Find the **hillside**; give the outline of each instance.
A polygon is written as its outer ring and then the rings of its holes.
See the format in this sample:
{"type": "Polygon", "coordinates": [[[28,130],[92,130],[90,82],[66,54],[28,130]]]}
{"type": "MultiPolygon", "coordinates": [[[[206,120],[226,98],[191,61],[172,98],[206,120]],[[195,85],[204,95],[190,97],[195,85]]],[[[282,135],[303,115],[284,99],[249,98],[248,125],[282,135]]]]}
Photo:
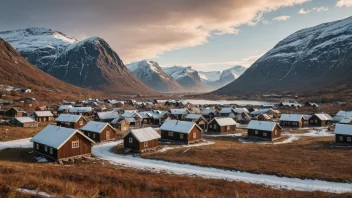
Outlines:
{"type": "Polygon", "coordinates": [[[350,86],[352,83],[351,79],[352,71],[352,17],[342,20],[336,21],[301,30],[289,36],[280,42],[272,49],[254,63],[245,73],[232,83],[214,92],[216,94],[232,94],[286,91],[304,92],[315,91],[331,87],[350,86]]]}
{"type": "Polygon", "coordinates": [[[16,50],[30,62],[42,70],[55,77],[68,83],[78,86],[95,90],[101,90],[108,93],[125,94],[153,94],[158,92],[145,85],[130,73],[117,54],[111,48],[108,43],[101,38],[93,37],[80,41],[54,30],[43,28],[29,28],[25,29],[0,32],[0,36],[13,45],[16,50]]]}
{"type": "Polygon", "coordinates": [[[198,72],[201,78],[202,82],[206,84],[211,90],[215,90],[225,86],[230,83],[232,82],[240,76],[245,72],[246,68],[242,66],[235,66],[228,69],[221,71],[223,72],[218,71],[204,72],[198,72]]]}
{"type": "Polygon", "coordinates": [[[162,70],[162,69],[157,62],[143,60],[143,61],[131,63],[126,65],[130,72],[145,84],[154,89],[160,92],[183,92],[185,91],[184,87],[183,87],[171,77],[162,70]]]}

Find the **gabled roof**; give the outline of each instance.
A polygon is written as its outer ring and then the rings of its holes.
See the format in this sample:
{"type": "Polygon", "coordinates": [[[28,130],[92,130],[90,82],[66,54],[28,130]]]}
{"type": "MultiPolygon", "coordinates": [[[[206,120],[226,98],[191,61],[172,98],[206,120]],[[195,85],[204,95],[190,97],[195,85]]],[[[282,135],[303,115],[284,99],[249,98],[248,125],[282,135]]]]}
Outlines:
{"type": "Polygon", "coordinates": [[[207,108],[202,110],[202,115],[209,115],[211,113],[216,114],[217,113],[217,109],[213,108],[207,108]]]}
{"type": "Polygon", "coordinates": [[[316,116],[321,120],[324,121],[328,120],[332,120],[332,117],[330,115],[321,113],[319,114],[313,114],[316,116]]]}
{"type": "Polygon", "coordinates": [[[119,116],[126,118],[131,118],[135,116],[137,114],[134,112],[125,112],[119,116]]]}
{"type": "Polygon", "coordinates": [[[202,130],[198,125],[192,122],[185,121],[173,120],[165,120],[165,121],[161,127],[160,126],[160,130],[169,131],[175,132],[188,134],[193,128],[195,126],[202,130]]]}
{"type": "Polygon", "coordinates": [[[267,114],[261,114],[258,116],[262,116],[266,119],[271,119],[271,117],[267,114]]]}
{"type": "Polygon", "coordinates": [[[282,114],[280,118],[280,121],[292,121],[297,122],[302,121],[300,120],[304,117],[303,116],[302,114],[282,114]]]}
{"type": "Polygon", "coordinates": [[[186,109],[171,109],[169,110],[171,114],[176,115],[184,115],[188,114],[188,110],[186,109]]]}
{"type": "Polygon", "coordinates": [[[192,119],[199,120],[202,116],[198,114],[189,114],[184,118],[187,119],[192,119]]]}
{"type": "Polygon", "coordinates": [[[93,143],[96,143],[78,130],[74,129],[56,126],[52,125],[48,125],[48,126],[34,136],[31,140],[31,142],[35,142],[46,145],[53,148],[58,149],[68,141],[71,137],[77,133],[81,134],[85,138],[93,143]]]}
{"type": "Polygon", "coordinates": [[[123,138],[125,138],[128,134],[132,134],[139,142],[144,142],[161,138],[161,136],[152,128],[150,127],[146,127],[148,128],[133,129],[131,130],[122,137],[123,138]]]}
{"type": "Polygon", "coordinates": [[[15,117],[14,120],[15,118],[18,122],[23,123],[27,123],[36,122],[36,121],[29,117],[15,117]]]}
{"type": "Polygon", "coordinates": [[[219,113],[222,114],[228,114],[232,113],[234,109],[232,108],[222,108],[219,113]]]}
{"type": "Polygon", "coordinates": [[[74,122],[73,123],[78,121],[82,116],[81,115],[65,114],[60,114],[60,116],[54,120],[57,122],[72,122],[70,123],[74,122]]]}
{"type": "Polygon", "coordinates": [[[234,109],[235,113],[241,114],[240,113],[246,112],[244,113],[249,113],[249,110],[246,108],[236,108],[234,109]]]}
{"type": "Polygon", "coordinates": [[[132,122],[136,122],[135,118],[125,118],[123,119],[131,123],[132,122]]]}
{"type": "Polygon", "coordinates": [[[346,111],[340,110],[333,118],[334,121],[340,121],[345,118],[352,118],[352,111],[346,111]]]}
{"type": "Polygon", "coordinates": [[[265,108],[263,109],[258,109],[254,111],[253,110],[250,114],[254,115],[258,115],[261,114],[266,113],[272,110],[271,108],[265,108]]]}
{"type": "Polygon", "coordinates": [[[115,111],[109,111],[105,112],[98,112],[97,115],[99,119],[103,120],[110,119],[114,119],[119,117],[118,113],[115,111]]]}
{"type": "Polygon", "coordinates": [[[138,116],[144,119],[150,118],[150,115],[152,114],[145,112],[141,112],[136,114],[138,115],[138,116]]]}
{"type": "MultiPolygon", "coordinates": [[[[258,130],[267,131],[273,131],[274,127],[278,124],[275,122],[263,121],[251,120],[248,125],[247,128],[248,129],[258,130]]],[[[279,126],[281,129],[280,125],[279,126]]]]}
{"type": "Polygon", "coordinates": [[[82,128],[80,128],[82,129],[80,130],[93,132],[97,133],[101,133],[105,127],[109,126],[112,128],[114,127],[111,127],[110,124],[102,122],[90,121],[82,128]]]}
{"type": "Polygon", "coordinates": [[[54,115],[49,111],[35,111],[34,114],[38,117],[53,117],[54,115]]]}
{"type": "Polygon", "coordinates": [[[61,105],[58,109],[59,111],[68,110],[74,107],[71,105],[61,105]]]}
{"type": "Polygon", "coordinates": [[[335,134],[346,135],[352,135],[352,125],[340,124],[336,124],[335,130],[334,132],[335,134]]]}
{"type": "Polygon", "coordinates": [[[234,125],[238,124],[231,118],[229,117],[225,117],[223,118],[213,118],[209,123],[213,122],[214,121],[218,123],[220,127],[221,126],[227,126],[234,125]]]}
{"type": "Polygon", "coordinates": [[[350,124],[352,122],[352,118],[346,118],[342,119],[339,123],[344,124],[350,124]]]}
{"type": "Polygon", "coordinates": [[[74,108],[70,108],[69,111],[71,113],[84,113],[91,112],[92,110],[92,108],[90,107],[72,107],[74,108]]]}

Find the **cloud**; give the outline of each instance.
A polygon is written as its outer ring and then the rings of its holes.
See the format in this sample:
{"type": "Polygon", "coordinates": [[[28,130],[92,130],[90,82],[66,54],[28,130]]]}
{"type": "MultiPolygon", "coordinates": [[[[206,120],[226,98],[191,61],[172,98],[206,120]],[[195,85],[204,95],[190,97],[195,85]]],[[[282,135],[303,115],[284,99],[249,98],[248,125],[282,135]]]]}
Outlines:
{"type": "Polygon", "coordinates": [[[336,5],[336,7],[352,7],[352,0],[339,0],[336,5]]]}
{"type": "Polygon", "coordinates": [[[275,21],[285,21],[291,18],[290,16],[280,16],[272,19],[275,21]]]}
{"type": "Polygon", "coordinates": [[[75,37],[83,36],[98,36],[104,38],[122,58],[126,62],[153,58],[167,51],[187,47],[191,47],[207,43],[209,38],[214,35],[229,34],[236,34],[242,25],[254,25],[263,20],[263,14],[282,8],[304,3],[311,0],[202,0],[158,0],[149,1],[143,0],[106,0],[102,1],[90,0],[64,0],[58,1],[36,0],[27,1],[17,0],[2,0],[0,8],[0,30],[16,29],[33,26],[46,27],[58,30],[75,37]]]}
{"type": "Polygon", "coordinates": [[[328,11],[329,8],[327,7],[321,6],[323,7],[315,7],[311,9],[306,9],[308,10],[304,9],[305,8],[300,9],[298,13],[301,14],[308,14],[312,12],[319,12],[328,11]]]}

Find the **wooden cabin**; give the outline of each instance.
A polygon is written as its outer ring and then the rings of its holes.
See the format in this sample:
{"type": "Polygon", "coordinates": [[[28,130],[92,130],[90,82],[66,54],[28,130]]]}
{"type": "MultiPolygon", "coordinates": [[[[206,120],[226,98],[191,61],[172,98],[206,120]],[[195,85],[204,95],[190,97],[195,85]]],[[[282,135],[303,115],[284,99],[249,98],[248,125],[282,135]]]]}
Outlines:
{"type": "Polygon", "coordinates": [[[169,115],[172,119],[179,120],[184,120],[187,115],[189,114],[189,110],[187,109],[170,109],[169,111],[169,115]]]}
{"type": "Polygon", "coordinates": [[[147,125],[151,124],[151,119],[150,115],[152,114],[145,112],[138,112],[140,113],[136,113],[138,114],[136,115],[140,117],[140,121],[141,125],[147,125]]]}
{"type": "Polygon", "coordinates": [[[281,137],[281,131],[282,127],[278,124],[275,122],[261,121],[253,120],[251,121],[250,121],[247,127],[248,137],[251,138],[258,138],[272,141],[273,140],[278,138],[281,137]]]}
{"type": "Polygon", "coordinates": [[[219,116],[222,117],[230,117],[228,116],[232,113],[236,113],[235,112],[233,108],[224,108],[226,107],[222,108],[221,109],[219,112],[219,116]]]}
{"type": "Polygon", "coordinates": [[[119,118],[118,112],[114,111],[109,111],[105,112],[98,112],[96,116],[96,120],[98,121],[105,122],[110,122],[115,119],[118,118],[119,118]]]}
{"type": "Polygon", "coordinates": [[[38,122],[36,122],[36,121],[29,117],[16,117],[14,118],[9,122],[13,125],[18,127],[29,128],[34,128],[38,127],[38,122]]]}
{"type": "Polygon", "coordinates": [[[56,161],[64,159],[77,157],[86,155],[90,155],[92,150],[92,146],[95,142],[78,130],[74,129],[56,126],[49,125],[34,136],[30,141],[33,142],[33,146],[34,152],[38,154],[46,157],[56,161]]]}
{"type": "Polygon", "coordinates": [[[173,120],[165,120],[165,121],[161,126],[160,128],[161,132],[161,138],[167,140],[182,142],[187,144],[199,141],[201,138],[202,129],[196,124],[192,122],[173,120]]]}
{"type": "Polygon", "coordinates": [[[151,115],[150,120],[151,124],[155,125],[159,125],[158,126],[162,124],[166,120],[168,116],[168,112],[166,111],[162,111],[164,112],[153,112],[151,115]]]}
{"type": "Polygon", "coordinates": [[[257,120],[262,121],[272,121],[272,118],[267,114],[260,114],[257,119],[257,120]]]}
{"type": "Polygon", "coordinates": [[[93,114],[93,111],[91,107],[75,107],[77,106],[74,107],[69,109],[69,113],[72,114],[78,115],[89,116],[93,114]]]}
{"type": "Polygon", "coordinates": [[[311,102],[307,102],[303,105],[306,107],[312,107],[317,108],[320,106],[316,103],[311,102]]]}
{"type": "Polygon", "coordinates": [[[90,121],[89,121],[81,130],[84,134],[96,142],[100,142],[112,140],[116,139],[116,132],[115,130],[110,124],[102,122],[90,121]]]}
{"type": "Polygon", "coordinates": [[[213,118],[208,124],[208,132],[215,132],[220,133],[235,132],[236,130],[236,125],[237,123],[231,118],[213,118]]]}
{"type": "Polygon", "coordinates": [[[152,128],[150,127],[146,127],[148,128],[132,129],[121,138],[124,140],[124,147],[139,152],[143,152],[147,150],[155,149],[158,145],[158,139],[162,137],[152,128]]]}
{"type": "Polygon", "coordinates": [[[214,108],[205,108],[207,109],[203,109],[202,112],[202,116],[208,121],[212,120],[213,118],[219,116],[219,112],[218,109],[214,108]]]}
{"type": "Polygon", "coordinates": [[[206,119],[201,115],[197,114],[189,114],[185,117],[185,121],[188,121],[196,123],[199,127],[203,129],[204,132],[207,128],[208,123],[206,119]]]}
{"type": "Polygon", "coordinates": [[[5,115],[9,117],[22,117],[26,116],[26,112],[24,110],[14,107],[10,108],[10,109],[6,111],[5,115]]]}
{"type": "Polygon", "coordinates": [[[59,105],[57,112],[59,113],[57,114],[65,113],[69,113],[69,109],[73,108],[73,106],[71,105],[61,105],[60,107],[59,105]]]}
{"type": "Polygon", "coordinates": [[[338,143],[343,144],[352,145],[352,125],[340,124],[336,124],[335,131],[334,129],[335,137],[335,142],[338,143]]]}
{"type": "Polygon", "coordinates": [[[54,119],[54,114],[53,116],[52,112],[48,111],[34,111],[32,115],[37,122],[46,122],[53,121],[54,119]]]}
{"type": "Polygon", "coordinates": [[[284,127],[293,128],[301,128],[303,127],[304,119],[302,114],[282,114],[280,118],[280,126],[286,128],[284,127]]]}
{"type": "Polygon", "coordinates": [[[122,131],[128,131],[130,128],[130,122],[127,120],[123,118],[114,120],[111,122],[114,128],[115,127],[117,130],[122,131]]]}
{"type": "Polygon", "coordinates": [[[55,121],[57,124],[57,126],[59,126],[76,129],[82,128],[83,126],[87,124],[87,120],[82,116],[80,115],[66,114],[61,114],[57,119],[56,117],[55,121]]]}
{"type": "Polygon", "coordinates": [[[311,117],[309,119],[309,124],[310,126],[323,127],[330,125],[332,122],[332,118],[331,116],[327,114],[319,113],[320,114],[315,114],[311,117]]]}

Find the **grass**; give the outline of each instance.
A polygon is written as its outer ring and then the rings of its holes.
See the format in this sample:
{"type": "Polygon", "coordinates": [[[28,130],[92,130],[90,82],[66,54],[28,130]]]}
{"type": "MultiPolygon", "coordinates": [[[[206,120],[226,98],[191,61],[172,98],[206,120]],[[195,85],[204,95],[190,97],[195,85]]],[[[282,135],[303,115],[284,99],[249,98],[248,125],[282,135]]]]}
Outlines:
{"type": "Polygon", "coordinates": [[[337,149],[329,146],[335,137],[301,137],[298,141],[288,144],[273,145],[269,144],[247,144],[241,143],[231,138],[209,138],[216,143],[208,146],[196,147],[192,147],[187,153],[182,152],[187,148],[176,149],[161,153],[147,154],[143,157],[183,163],[187,163],[209,167],[215,167],[224,169],[245,171],[249,172],[291,177],[300,178],[306,178],[317,179],[341,182],[347,181],[352,182],[352,171],[351,167],[352,161],[351,155],[352,149],[337,149]]]}
{"type": "MultiPolygon", "coordinates": [[[[40,123],[38,127],[36,128],[28,128],[18,127],[6,125],[0,125],[0,141],[9,141],[19,139],[28,138],[33,136],[40,131],[50,123],[45,122],[47,123],[40,123]],[[7,132],[6,130],[7,128],[7,132]]],[[[55,123],[51,123],[49,124],[53,124],[55,123]]]]}

